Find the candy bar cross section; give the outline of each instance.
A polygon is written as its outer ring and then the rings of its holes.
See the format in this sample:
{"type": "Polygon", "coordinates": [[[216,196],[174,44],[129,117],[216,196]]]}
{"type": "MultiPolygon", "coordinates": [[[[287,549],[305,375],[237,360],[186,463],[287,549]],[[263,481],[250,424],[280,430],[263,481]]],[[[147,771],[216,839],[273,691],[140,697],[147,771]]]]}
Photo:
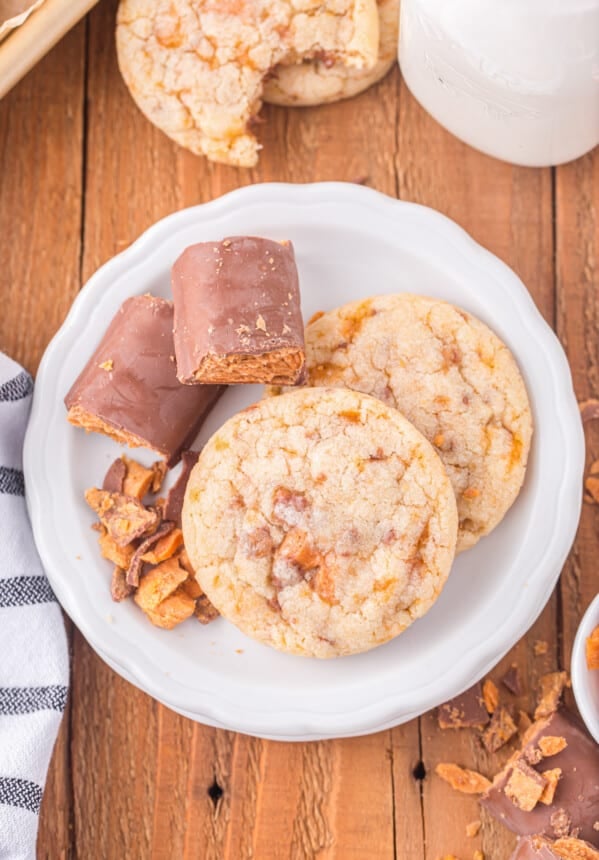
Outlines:
{"type": "Polygon", "coordinates": [[[188,247],[175,262],[172,271],[172,287],[175,309],[174,337],[179,381],[185,383],[269,383],[292,384],[302,382],[304,375],[304,331],[300,305],[299,280],[292,243],[252,237],[231,237],[219,242],[204,242],[188,247]]]}
{"type": "Polygon", "coordinates": [[[100,343],[65,398],[69,421],[76,426],[106,435],[131,447],[147,447],[161,454],[171,466],[178,461],[181,451],[193,442],[205,417],[224,389],[220,386],[184,386],[177,380],[173,339],[173,307],[170,301],[146,294],[129,298],[124,302],[111,322],[100,343]]]}

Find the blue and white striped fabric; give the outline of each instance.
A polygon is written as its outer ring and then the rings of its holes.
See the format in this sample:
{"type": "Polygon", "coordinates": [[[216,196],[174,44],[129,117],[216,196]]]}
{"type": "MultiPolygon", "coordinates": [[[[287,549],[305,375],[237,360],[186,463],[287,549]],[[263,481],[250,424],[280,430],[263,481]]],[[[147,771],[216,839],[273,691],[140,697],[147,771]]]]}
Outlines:
{"type": "Polygon", "coordinates": [[[12,361],[0,353],[0,859],[27,860],[34,859],[39,810],[50,757],[66,702],[69,670],[67,644],[61,612],[37,555],[26,510],[22,466],[22,446],[30,408],[33,385],[31,377],[12,361]]]}

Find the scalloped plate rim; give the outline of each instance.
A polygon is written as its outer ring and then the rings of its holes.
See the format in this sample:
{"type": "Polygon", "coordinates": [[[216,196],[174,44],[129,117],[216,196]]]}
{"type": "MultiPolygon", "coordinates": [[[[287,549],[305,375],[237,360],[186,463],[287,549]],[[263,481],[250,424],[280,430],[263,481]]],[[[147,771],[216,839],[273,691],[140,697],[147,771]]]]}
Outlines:
{"type": "Polygon", "coordinates": [[[149,228],[132,245],[103,265],[89,280],[75,300],[64,323],[44,354],[40,367],[24,455],[28,504],[37,545],[57,596],[91,645],[118,671],[165,704],[200,721],[223,726],[259,736],[295,740],[363,734],[405,721],[454,695],[483,676],[530,627],[549,598],[574,537],[582,503],[581,479],[584,462],[584,443],[567,361],[555,334],[543,320],[525,286],[510,268],[475,242],[463,229],[441,213],[420,205],[392,199],[374,190],[347,183],[318,183],[307,185],[267,183],[238,189],[212,201],[170,214],[149,228]],[[200,690],[202,709],[186,708],[183,687],[178,694],[138,664],[134,654],[119,658],[116,647],[103,648],[102,632],[94,631],[93,620],[79,617],[72,595],[52,570],[52,554],[43,525],[41,490],[35,472],[35,436],[46,379],[96,291],[117,271],[132,270],[150,243],[175,232],[179,225],[225,213],[232,206],[285,202],[296,205],[352,203],[371,208],[396,220],[405,214],[424,221],[428,228],[444,235],[461,254],[488,274],[492,271],[498,284],[518,304],[529,331],[538,341],[550,361],[552,389],[561,404],[570,406],[559,413],[565,435],[573,445],[566,450],[567,459],[560,488],[561,505],[555,516],[562,515],[562,528],[554,530],[536,567],[545,570],[544,582],[514,630],[506,631],[507,620],[475,658],[459,660],[453,670],[461,669],[461,681],[441,684],[435,679],[412,690],[412,705],[406,705],[406,694],[391,695],[344,713],[320,713],[312,708],[273,711],[254,707],[250,712],[230,713],[238,706],[213,690],[200,690]]]}

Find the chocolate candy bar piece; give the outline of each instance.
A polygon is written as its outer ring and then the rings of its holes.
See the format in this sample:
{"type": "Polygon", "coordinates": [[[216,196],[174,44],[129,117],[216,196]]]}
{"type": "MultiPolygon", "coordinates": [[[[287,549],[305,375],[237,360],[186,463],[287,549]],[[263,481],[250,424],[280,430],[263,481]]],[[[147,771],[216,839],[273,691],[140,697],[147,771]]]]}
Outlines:
{"type": "Polygon", "coordinates": [[[517,665],[513,664],[505,673],[500,680],[506,688],[512,693],[518,697],[522,691],[519,673],[517,665]]]}
{"type": "Polygon", "coordinates": [[[522,747],[496,776],[491,787],[481,798],[481,804],[496,818],[511,830],[521,835],[542,835],[553,839],[573,835],[599,846],[599,831],[593,827],[599,816],[599,746],[593,741],[577,718],[565,709],[560,709],[551,715],[532,724],[525,736],[522,747]],[[541,775],[546,771],[560,768],[561,772],[553,800],[549,805],[539,802],[529,811],[520,808],[508,795],[505,790],[517,762],[524,760],[541,775]],[[555,748],[560,751],[550,755],[555,748]]]}
{"type": "Polygon", "coordinates": [[[70,423],[90,431],[99,432],[131,447],[147,447],[159,452],[171,466],[178,461],[182,449],[190,445],[213,404],[224,389],[219,386],[184,386],[177,380],[173,341],[173,307],[169,301],[144,294],[125,301],[110,324],[99,345],[65,398],[70,423]]]}
{"type": "Polygon", "coordinates": [[[122,458],[117,458],[110,466],[104,478],[102,489],[108,492],[122,494],[124,491],[124,485],[127,474],[127,466],[122,458]]]}
{"type": "Polygon", "coordinates": [[[539,836],[526,837],[519,838],[515,849],[509,860],[560,860],[557,856],[551,849],[551,842],[539,836]]]}
{"type": "Polygon", "coordinates": [[[165,519],[174,522],[177,526],[181,527],[181,518],[184,498],[187,485],[191,472],[196,464],[199,457],[200,451],[189,450],[182,453],[182,465],[181,472],[176,482],[168,492],[163,508],[163,515],[165,519]]]}
{"type": "Polygon", "coordinates": [[[232,237],[219,242],[200,243],[187,248],[174,264],[172,271],[172,287],[175,309],[174,335],[178,378],[182,383],[261,383],[292,384],[302,382],[305,373],[304,330],[300,307],[299,283],[292,243],[252,237],[232,237]]]}
{"type": "Polygon", "coordinates": [[[439,706],[437,714],[438,724],[441,729],[474,727],[482,728],[488,723],[490,718],[484,703],[482,686],[479,682],[453,699],[439,706]]]}

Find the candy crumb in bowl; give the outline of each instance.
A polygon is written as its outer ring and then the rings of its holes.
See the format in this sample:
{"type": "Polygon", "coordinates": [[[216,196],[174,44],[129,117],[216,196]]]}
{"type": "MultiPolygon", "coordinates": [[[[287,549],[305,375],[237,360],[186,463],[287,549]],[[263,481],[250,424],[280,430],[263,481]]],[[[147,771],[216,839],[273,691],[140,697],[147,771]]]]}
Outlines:
{"type": "MultiPolygon", "coordinates": [[[[573,647],[571,666],[571,675],[573,692],[581,715],[589,731],[599,744],[599,668],[591,669],[586,655],[592,651],[591,646],[587,644],[594,632],[599,626],[599,593],[588,607],[580,623],[573,647]]],[[[599,634],[595,633],[591,643],[597,638],[599,634]]]]}

